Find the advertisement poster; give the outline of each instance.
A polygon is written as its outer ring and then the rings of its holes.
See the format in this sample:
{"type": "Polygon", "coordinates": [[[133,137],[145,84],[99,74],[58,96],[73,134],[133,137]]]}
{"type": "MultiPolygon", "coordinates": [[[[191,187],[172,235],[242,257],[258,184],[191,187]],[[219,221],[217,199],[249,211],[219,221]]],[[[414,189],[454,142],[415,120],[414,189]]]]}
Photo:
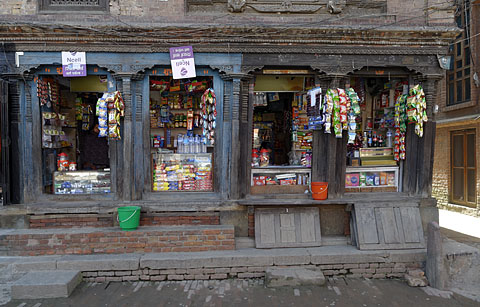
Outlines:
{"type": "Polygon", "coordinates": [[[196,77],[194,58],[192,46],[184,46],[182,47],[174,47],[170,48],[170,58],[171,62],[173,79],[177,79],[192,78],[196,77]]]}
{"type": "Polygon", "coordinates": [[[63,77],[82,77],[87,76],[86,53],[84,52],[62,52],[62,61],[63,77]]]}

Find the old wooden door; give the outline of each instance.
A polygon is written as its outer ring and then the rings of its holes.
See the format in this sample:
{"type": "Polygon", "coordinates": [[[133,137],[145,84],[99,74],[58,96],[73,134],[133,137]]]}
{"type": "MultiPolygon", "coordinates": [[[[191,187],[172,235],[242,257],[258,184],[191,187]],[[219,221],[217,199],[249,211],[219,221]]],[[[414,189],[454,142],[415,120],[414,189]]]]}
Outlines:
{"type": "Polygon", "coordinates": [[[368,203],[363,204],[355,204],[353,212],[353,238],[359,249],[400,249],[421,248],[425,248],[425,243],[420,214],[418,204],[392,203],[368,203]]]}
{"type": "Polygon", "coordinates": [[[319,212],[318,208],[260,208],[255,210],[255,239],[257,248],[293,247],[321,246],[321,241],[319,212]]]}

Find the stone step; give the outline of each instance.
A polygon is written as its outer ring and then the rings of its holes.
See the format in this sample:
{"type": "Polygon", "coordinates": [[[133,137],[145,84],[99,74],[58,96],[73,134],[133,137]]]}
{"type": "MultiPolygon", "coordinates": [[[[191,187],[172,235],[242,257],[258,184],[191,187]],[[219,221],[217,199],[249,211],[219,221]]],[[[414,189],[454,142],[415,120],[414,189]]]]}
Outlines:
{"type": "Polygon", "coordinates": [[[79,283],[83,280],[80,271],[62,270],[56,270],[54,271],[33,271],[26,274],[14,283],[11,288],[11,295],[12,299],[32,299],[55,298],[68,297],[79,283]]]}
{"type": "Polygon", "coordinates": [[[288,268],[267,268],[265,278],[265,283],[267,287],[297,286],[320,286],[325,285],[326,281],[324,276],[321,270],[313,268],[295,267],[290,267],[288,268]]]}
{"type": "Polygon", "coordinates": [[[255,246],[255,239],[250,237],[236,237],[235,240],[235,245],[237,249],[254,248],[255,246]]]}

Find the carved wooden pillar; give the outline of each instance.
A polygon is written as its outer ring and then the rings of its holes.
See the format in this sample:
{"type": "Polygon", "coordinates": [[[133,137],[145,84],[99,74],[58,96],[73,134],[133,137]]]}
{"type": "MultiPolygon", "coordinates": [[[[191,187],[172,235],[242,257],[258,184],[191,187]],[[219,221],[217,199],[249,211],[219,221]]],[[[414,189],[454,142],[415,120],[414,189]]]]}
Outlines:
{"type": "Polygon", "coordinates": [[[133,141],[133,147],[137,149],[134,152],[134,157],[133,161],[134,167],[133,174],[134,172],[134,179],[132,199],[137,200],[141,199],[144,189],[145,173],[150,170],[145,169],[144,160],[146,154],[150,160],[150,143],[143,144],[143,123],[142,118],[144,110],[143,109],[143,80],[145,76],[142,74],[137,74],[132,77],[133,84],[132,89],[136,95],[131,98],[135,103],[135,107],[132,111],[135,116],[132,115],[133,125],[134,129],[132,143],[133,141]],[[139,150],[141,147],[144,150],[139,150]]]}
{"type": "Polygon", "coordinates": [[[117,80],[117,87],[121,89],[122,97],[124,101],[125,105],[124,117],[122,126],[123,132],[121,141],[109,141],[112,142],[117,142],[117,160],[116,169],[117,191],[119,197],[125,200],[133,200],[133,193],[134,179],[133,172],[134,168],[133,163],[134,157],[133,153],[132,130],[132,92],[131,83],[132,73],[118,73],[114,76],[117,80]]]}
{"type": "MultiPolygon", "coordinates": [[[[244,161],[241,160],[242,154],[242,150],[244,151],[246,147],[243,143],[240,131],[240,115],[242,112],[241,94],[242,84],[242,80],[245,76],[245,74],[239,73],[230,73],[225,76],[224,80],[230,81],[232,85],[231,88],[230,114],[227,115],[224,108],[224,114],[230,117],[230,141],[231,147],[229,163],[228,167],[230,176],[230,188],[229,199],[239,199],[245,183],[241,180],[240,176],[244,161]]],[[[224,120],[228,119],[224,115],[224,120]]]]}
{"type": "Polygon", "coordinates": [[[427,106],[427,113],[428,121],[424,123],[423,132],[423,137],[420,138],[414,131],[414,124],[407,125],[406,142],[406,158],[404,164],[403,191],[411,195],[419,195],[423,197],[430,197],[433,171],[434,146],[435,140],[436,124],[433,119],[433,106],[435,102],[438,82],[442,77],[438,75],[417,76],[414,80],[415,84],[421,84],[424,90],[427,106]]]}
{"type": "Polygon", "coordinates": [[[11,170],[16,170],[11,173],[10,182],[12,189],[11,199],[12,203],[24,203],[25,197],[24,193],[26,192],[25,185],[26,180],[25,171],[25,160],[24,149],[26,140],[23,131],[23,118],[21,110],[21,84],[23,80],[21,75],[2,75],[8,81],[9,101],[9,119],[10,141],[11,139],[10,149],[13,154],[10,157],[11,170]]]}
{"type": "MultiPolygon", "coordinates": [[[[346,154],[346,140],[347,136],[345,131],[341,139],[335,137],[334,133],[324,133],[324,129],[314,131],[314,135],[312,149],[314,153],[312,164],[312,181],[316,181],[329,182],[328,195],[329,198],[338,198],[343,196],[345,188],[346,154]]],[[[343,75],[326,75],[318,77],[318,82],[322,88],[323,95],[328,88],[337,88],[345,84],[347,76],[343,75]]]]}
{"type": "Polygon", "coordinates": [[[436,75],[427,75],[422,81],[422,85],[424,89],[427,107],[427,113],[428,121],[424,125],[423,137],[418,139],[417,174],[416,194],[417,194],[423,197],[430,197],[432,190],[432,184],[434,152],[435,140],[436,124],[434,120],[433,107],[436,102],[437,93],[439,81],[443,77],[436,75]]]}

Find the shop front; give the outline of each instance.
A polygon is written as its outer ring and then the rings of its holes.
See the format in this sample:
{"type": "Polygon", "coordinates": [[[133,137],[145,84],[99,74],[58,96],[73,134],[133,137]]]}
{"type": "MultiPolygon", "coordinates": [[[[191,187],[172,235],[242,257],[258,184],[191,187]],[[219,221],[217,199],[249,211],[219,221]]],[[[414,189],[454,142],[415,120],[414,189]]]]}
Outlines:
{"type": "MultiPolygon", "coordinates": [[[[243,139],[248,148],[249,157],[245,162],[246,171],[249,175],[245,181],[248,196],[241,203],[249,207],[249,211],[254,217],[256,247],[317,246],[327,244],[333,238],[356,245],[362,249],[424,246],[422,222],[430,218],[435,205],[428,196],[431,179],[431,162],[430,151],[433,145],[431,104],[434,97],[433,90],[440,74],[434,70],[426,71],[422,63],[415,67],[402,65],[402,56],[391,56],[388,62],[377,61],[376,65],[367,67],[359,64],[369,62],[369,56],[351,56],[352,62],[359,63],[356,67],[347,67],[343,58],[343,64],[336,66],[327,61],[336,61],[333,55],[327,56],[322,64],[317,55],[309,59],[304,55],[262,55],[245,55],[244,62],[251,70],[249,135],[243,139]],[[415,166],[422,164],[424,168],[418,171],[415,166]],[[278,67],[280,57],[285,66],[278,67]]],[[[423,60],[431,61],[425,56],[423,60]]]]}
{"type": "Polygon", "coordinates": [[[24,114],[20,122],[11,126],[17,135],[14,146],[21,153],[13,159],[21,168],[14,176],[19,184],[15,192],[18,203],[31,204],[41,203],[55,211],[62,211],[61,206],[72,206],[85,201],[105,212],[117,206],[118,201],[142,201],[146,207],[155,208],[159,201],[176,204],[181,198],[188,208],[188,202],[203,199],[207,203],[214,200],[219,207],[229,192],[230,182],[228,157],[232,136],[230,128],[232,124],[232,102],[238,105],[239,94],[234,85],[239,83],[239,77],[231,75],[239,71],[241,57],[231,54],[195,54],[196,77],[173,79],[169,53],[143,54],[141,63],[137,60],[138,54],[87,53],[86,77],[63,77],[60,52],[39,53],[27,52],[19,56],[18,79],[13,73],[9,78],[18,85],[18,101],[14,101],[15,113],[24,114]]]}

